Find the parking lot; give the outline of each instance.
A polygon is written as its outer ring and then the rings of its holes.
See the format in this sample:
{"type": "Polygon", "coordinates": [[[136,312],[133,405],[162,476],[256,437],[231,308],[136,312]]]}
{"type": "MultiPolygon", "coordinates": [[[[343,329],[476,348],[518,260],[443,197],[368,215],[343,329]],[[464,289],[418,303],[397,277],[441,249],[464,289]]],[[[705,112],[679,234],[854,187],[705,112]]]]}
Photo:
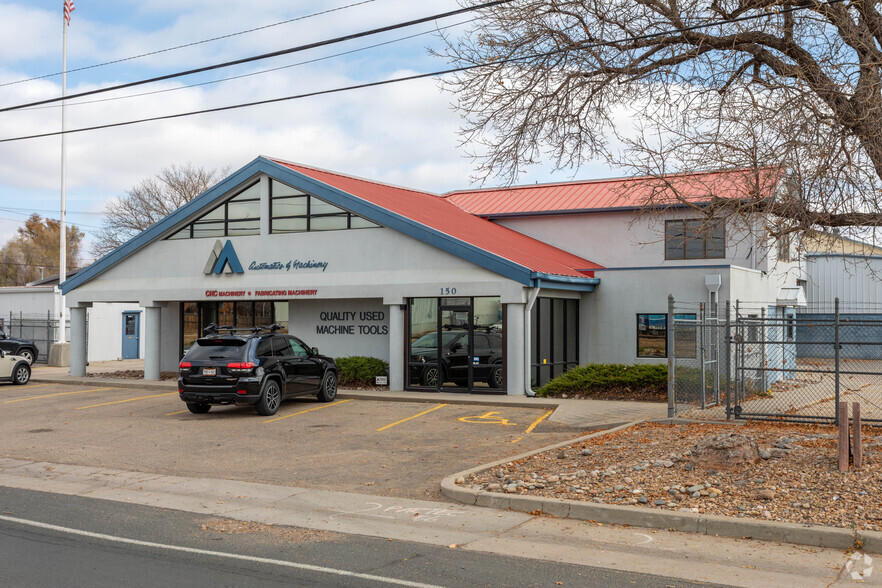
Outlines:
{"type": "Polygon", "coordinates": [[[286,401],[274,417],[259,417],[251,407],[215,407],[205,415],[191,414],[173,391],[46,383],[35,383],[25,386],[0,386],[0,430],[3,456],[38,461],[109,467],[165,474],[232,479],[403,497],[441,499],[437,483],[448,474],[577,436],[582,430],[548,421],[549,409],[410,402],[392,402],[345,399],[323,405],[311,397],[286,401]]]}

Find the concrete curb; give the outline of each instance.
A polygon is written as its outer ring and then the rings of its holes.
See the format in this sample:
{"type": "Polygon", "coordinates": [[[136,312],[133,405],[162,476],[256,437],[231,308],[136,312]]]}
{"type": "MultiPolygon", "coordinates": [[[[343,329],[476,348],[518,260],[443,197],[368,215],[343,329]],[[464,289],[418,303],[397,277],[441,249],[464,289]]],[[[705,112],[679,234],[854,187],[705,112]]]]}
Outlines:
{"type": "Polygon", "coordinates": [[[505,464],[592,438],[626,429],[645,421],[635,421],[618,427],[597,432],[516,456],[466,470],[444,478],[441,482],[441,492],[444,496],[466,504],[533,514],[541,513],[563,518],[658,529],[664,529],[708,535],[782,542],[819,547],[842,549],[857,547],[864,552],[882,553],[882,532],[746,519],[740,519],[687,512],[674,512],[643,507],[624,506],[569,500],[488,492],[459,486],[454,482],[459,477],[467,478],[470,474],[483,472],[505,464]]]}
{"type": "Polygon", "coordinates": [[[40,383],[49,383],[81,385],[100,387],[129,388],[137,388],[149,390],[177,391],[177,383],[172,381],[148,381],[140,379],[107,378],[87,377],[60,377],[44,376],[34,373],[29,382],[40,383]]]}

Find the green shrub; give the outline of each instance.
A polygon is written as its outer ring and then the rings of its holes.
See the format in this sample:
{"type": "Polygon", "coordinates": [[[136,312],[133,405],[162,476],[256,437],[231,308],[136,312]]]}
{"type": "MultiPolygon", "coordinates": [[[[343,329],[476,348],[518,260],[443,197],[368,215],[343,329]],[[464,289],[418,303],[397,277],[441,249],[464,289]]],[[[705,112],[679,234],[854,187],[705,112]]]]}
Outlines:
{"type": "Polygon", "coordinates": [[[589,364],[575,368],[554,379],[544,386],[536,391],[538,395],[586,393],[624,387],[633,389],[660,388],[664,389],[667,384],[667,364],[637,364],[633,365],[615,364],[589,364]]]}
{"type": "Polygon", "coordinates": [[[338,379],[341,386],[357,386],[374,385],[376,376],[388,375],[388,363],[378,358],[359,356],[344,357],[336,358],[336,362],[338,370],[338,379]]]}

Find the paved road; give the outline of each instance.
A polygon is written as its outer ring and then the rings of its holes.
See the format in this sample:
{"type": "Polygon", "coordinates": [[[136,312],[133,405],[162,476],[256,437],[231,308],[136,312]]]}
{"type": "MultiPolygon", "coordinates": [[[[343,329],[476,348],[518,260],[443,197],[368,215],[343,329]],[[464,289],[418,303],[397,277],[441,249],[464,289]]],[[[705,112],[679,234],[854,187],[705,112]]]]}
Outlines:
{"type": "Polygon", "coordinates": [[[376,586],[413,585],[436,586],[591,586],[684,587],[698,584],[658,576],[462,551],[407,542],[289,528],[257,526],[183,512],[0,487],[0,508],[4,514],[0,520],[0,583],[4,586],[194,586],[376,586]]]}

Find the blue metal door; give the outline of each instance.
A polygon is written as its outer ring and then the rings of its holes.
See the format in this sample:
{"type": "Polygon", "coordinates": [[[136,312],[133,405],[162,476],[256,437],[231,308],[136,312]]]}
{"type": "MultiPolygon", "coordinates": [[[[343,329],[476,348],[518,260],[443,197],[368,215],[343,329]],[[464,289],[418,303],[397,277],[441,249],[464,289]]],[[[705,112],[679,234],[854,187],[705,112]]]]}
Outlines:
{"type": "Polygon", "coordinates": [[[121,356],[124,359],[139,359],[140,311],[128,311],[123,313],[122,351],[121,356]]]}

